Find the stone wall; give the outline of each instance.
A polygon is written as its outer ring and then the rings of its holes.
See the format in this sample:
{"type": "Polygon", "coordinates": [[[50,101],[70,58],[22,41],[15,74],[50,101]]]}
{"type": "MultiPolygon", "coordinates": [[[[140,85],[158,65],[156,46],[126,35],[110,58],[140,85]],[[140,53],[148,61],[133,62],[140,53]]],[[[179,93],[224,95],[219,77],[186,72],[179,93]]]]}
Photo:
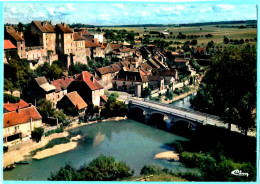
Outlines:
{"type": "Polygon", "coordinates": [[[98,90],[92,91],[92,102],[94,106],[100,106],[100,96],[103,95],[104,95],[104,89],[100,89],[98,90]]]}

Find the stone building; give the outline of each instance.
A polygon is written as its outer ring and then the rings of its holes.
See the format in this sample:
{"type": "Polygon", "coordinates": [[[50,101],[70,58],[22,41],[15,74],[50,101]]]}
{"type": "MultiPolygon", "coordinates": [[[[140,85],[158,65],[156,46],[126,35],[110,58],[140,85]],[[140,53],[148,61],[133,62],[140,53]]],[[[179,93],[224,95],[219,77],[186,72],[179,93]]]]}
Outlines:
{"type": "Polygon", "coordinates": [[[15,45],[17,47],[17,51],[20,58],[26,58],[26,56],[25,49],[26,49],[25,45],[25,41],[22,35],[22,34],[17,31],[11,26],[6,26],[5,28],[4,37],[6,40],[10,40],[14,46],[15,45]]]}
{"type": "Polygon", "coordinates": [[[64,109],[64,111],[66,114],[75,115],[84,115],[88,105],[87,104],[76,91],[72,91],[74,92],[67,93],[57,104],[57,107],[61,109],[64,109]]]}
{"type": "Polygon", "coordinates": [[[56,51],[59,57],[59,61],[60,60],[66,63],[66,65],[68,69],[71,64],[71,63],[73,60],[73,56],[72,52],[73,48],[73,32],[67,24],[63,23],[59,24],[57,24],[55,28],[56,34],[56,51]]]}
{"type": "Polygon", "coordinates": [[[76,63],[87,64],[87,59],[85,49],[85,41],[83,37],[81,36],[76,32],[74,32],[73,35],[73,46],[72,53],[74,56],[73,55],[71,63],[76,63]]]}
{"type": "Polygon", "coordinates": [[[143,89],[146,87],[148,87],[148,81],[147,76],[143,76],[140,71],[130,71],[124,70],[123,67],[112,81],[113,85],[113,89],[123,91],[135,90],[135,89],[137,85],[141,85],[141,89],[143,89]]]}
{"type": "Polygon", "coordinates": [[[96,57],[100,57],[104,58],[105,56],[105,52],[103,48],[102,48],[100,43],[96,40],[98,39],[94,39],[90,41],[85,41],[85,48],[86,56],[90,58],[88,59],[92,59],[96,57]]]}
{"type": "Polygon", "coordinates": [[[63,97],[64,96],[67,94],[67,89],[70,84],[74,79],[75,78],[68,76],[70,77],[63,77],[60,79],[54,80],[49,83],[54,86],[56,88],[55,90],[56,102],[60,101],[63,97]]]}
{"type": "Polygon", "coordinates": [[[84,41],[92,41],[94,39],[94,35],[93,35],[86,29],[82,29],[80,32],[81,36],[86,40],[84,41]]]}
{"type": "Polygon", "coordinates": [[[42,118],[41,116],[35,107],[31,105],[31,106],[23,108],[17,108],[16,110],[9,112],[3,114],[3,135],[4,145],[8,145],[8,143],[13,141],[20,140],[27,137],[31,137],[31,133],[35,128],[43,126],[42,125],[42,118]]]}
{"type": "Polygon", "coordinates": [[[55,90],[56,90],[55,86],[51,85],[43,75],[42,77],[33,78],[35,79],[33,80],[32,80],[28,88],[25,92],[25,97],[29,102],[36,103],[37,100],[43,99],[51,101],[54,105],[55,108],[57,102],[56,98],[56,94],[55,90]]]}
{"type": "Polygon", "coordinates": [[[55,49],[56,37],[55,28],[50,22],[44,21],[32,21],[29,27],[29,30],[27,34],[25,34],[26,42],[26,46],[32,47],[33,46],[41,46],[48,51],[53,53],[51,54],[55,54],[56,50],[55,49]]]}
{"type": "Polygon", "coordinates": [[[104,88],[97,80],[93,75],[86,71],[83,71],[76,77],[74,81],[72,81],[70,85],[68,87],[68,92],[77,91],[78,93],[83,99],[88,104],[92,104],[95,106],[100,106],[100,99],[103,94],[104,96],[104,88]]]}

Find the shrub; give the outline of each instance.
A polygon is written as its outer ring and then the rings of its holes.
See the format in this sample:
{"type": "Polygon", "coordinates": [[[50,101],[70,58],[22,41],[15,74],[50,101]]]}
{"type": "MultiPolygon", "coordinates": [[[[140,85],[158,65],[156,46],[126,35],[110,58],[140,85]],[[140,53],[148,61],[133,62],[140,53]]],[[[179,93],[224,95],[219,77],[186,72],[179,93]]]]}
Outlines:
{"type": "Polygon", "coordinates": [[[44,128],[40,127],[36,128],[35,128],[33,132],[32,130],[31,136],[34,141],[39,142],[40,141],[42,136],[44,132],[44,128]]]}

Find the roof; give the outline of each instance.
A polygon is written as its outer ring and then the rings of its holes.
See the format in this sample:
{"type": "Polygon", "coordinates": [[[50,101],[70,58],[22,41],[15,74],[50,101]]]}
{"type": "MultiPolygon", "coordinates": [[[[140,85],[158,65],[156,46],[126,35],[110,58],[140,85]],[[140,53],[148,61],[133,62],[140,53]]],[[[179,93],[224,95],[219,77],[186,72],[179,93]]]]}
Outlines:
{"type": "Polygon", "coordinates": [[[122,69],[114,79],[114,80],[121,81],[139,82],[148,82],[147,76],[142,75],[140,71],[133,71],[135,72],[129,71],[125,71],[122,69]]]}
{"type": "Polygon", "coordinates": [[[160,68],[160,67],[154,60],[150,58],[149,60],[148,60],[150,64],[148,65],[152,64],[150,65],[154,65],[151,67],[155,68],[160,68]],[[154,66],[155,67],[153,67],[153,66],[154,66]]]}
{"type": "Polygon", "coordinates": [[[195,51],[200,53],[200,52],[204,51],[202,52],[207,52],[205,48],[195,48],[195,51]]]}
{"type": "Polygon", "coordinates": [[[121,67],[117,64],[115,63],[111,65],[113,69],[115,72],[119,72],[121,69],[121,67]]]}
{"type": "Polygon", "coordinates": [[[23,36],[20,36],[12,26],[7,26],[6,29],[7,29],[7,33],[17,41],[23,41],[25,40],[21,37],[23,36]]]}
{"type": "Polygon", "coordinates": [[[85,39],[76,32],[74,32],[73,35],[73,39],[74,41],[85,40],[85,39]]]}
{"type": "Polygon", "coordinates": [[[142,69],[147,70],[152,70],[152,67],[147,63],[143,63],[141,66],[142,69]]]}
{"type": "Polygon", "coordinates": [[[35,78],[35,80],[38,84],[44,91],[48,92],[52,90],[56,90],[56,87],[48,83],[47,79],[43,76],[41,77],[35,78]]]}
{"type": "Polygon", "coordinates": [[[32,23],[34,23],[38,29],[42,32],[49,33],[55,33],[55,27],[50,23],[46,21],[32,21],[32,23]]]}
{"type": "Polygon", "coordinates": [[[73,32],[68,25],[64,23],[65,24],[57,24],[56,26],[64,33],[73,33],[73,32]]]}
{"type": "Polygon", "coordinates": [[[107,47],[108,43],[102,43],[101,46],[102,49],[105,49],[107,47]]]}
{"type": "Polygon", "coordinates": [[[185,62],[186,63],[187,62],[185,58],[175,58],[174,62],[185,62]]]}
{"type": "Polygon", "coordinates": [[[91,41],[85,41],[85,48],[91,48],[100,47],[101,45],[97,42],[93,41],[95,42],[91,41]]]}
{"type": "Polygon", "coordinates": [[[16,125],[21,124],[32,121],[42,119],[41,115],[39,113],[35,107],[33,106],[31,106],[26,108],[21,109],[20,108],[18,112],[16,111],[15,111],[4,113],[4,128],[5,128],[16,125]]]}
{"type": "Polygon", "coordinates": [[[55,86],[56,88],[55,92],[56,90],[56,92],[67,89],[67,88],[72,81],[74,80],[73,77],[64,77],[61,79],[56,79],[58,80],[51,81],[51,85],[55,86]]]}
{"type": "Polygon", "coordinates": [[[157,76],[149,76],[147,77],[149,81],[157,81],[165,79],[161,76],[155,75],[157,76]]]}
{"type": "Polygon", "coordinates": [[[69,93],[68,93],[64,96],[68,96],[67,97],[78,110],[79,110],[88,106],[87,104],[82,98],[76,91],[74,91],[69,93]]]}
{"type": "Polygon", "coordinates": [[[84,71],[80,73],[73,82],[76,81],[82,81],[86,83],[92,91],[95,90],[103,89],[104,87],[97,81],[93,75],[86,71],[84,71]]]}
{"type": "Polygon", "coordinates": [[[163,64],[165,63],[161,62],[157,56],[156,56],[152,58],[156,63],[157,64],[161,67],[164,68],[168,68],[163,64]]]}
{"type": "Polygon", "coordinates": [[[119,44],[110,44],[111,49],[114,50],[118,49],[122,46],[119,44]]]}
{"type": "Polygon", "coordinates": [[[102,67],[97,69],[98,72],[102,75],[110,73],[114,73],[115,71],[113,69],[112,65],[110,66],[102,67]]]}
{"type": "Polygon", "coordinates": [[[29,106],[29,104],[23,100],[21,98],[20,101],[17,103],[4,103],[3,107],[5,107],[3,108],[10,112],[13,111],[18,110],[16,109],[21,109],[29,106]]]}
{"type": "Polygon", "coordinates": [[[107,102],[108,99],[106,95],[101,95],[100,97],[103,101],[107,102]]]}
{"type": "Polygon", "coordinates": [[[45,76],[40,77],[34,78],[35,80],[38,84],[38,85],[42,85],[43,84],[48,83],[48,82],[45,76]]]}
{"type": "Polygon", "coordinates": [[[81,32],[81,35],[84,36],[88,36],[88,35],[92,36],[92,35],[87,29],[83,29],[81,32]]]}
{"type": "Polygon", "coordinates": [[[15,49],[16,47],[16,46],[12,44],[13,43],[9,40],[4,40],[4,50],[9,49],[15,49]]]}

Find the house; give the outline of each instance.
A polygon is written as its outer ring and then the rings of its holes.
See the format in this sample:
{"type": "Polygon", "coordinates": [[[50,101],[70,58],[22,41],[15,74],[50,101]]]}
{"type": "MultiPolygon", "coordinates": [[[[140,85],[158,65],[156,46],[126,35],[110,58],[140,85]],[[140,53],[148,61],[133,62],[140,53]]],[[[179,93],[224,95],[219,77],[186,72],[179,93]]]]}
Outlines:
{"type": "Polygon", "coordinates": [[[152,70],[153,68],[147,63],[143,63],[141,66],[140,70],[142,71],[147,75],[151,75],[152,70]]]}
{"type": "Polygon", "coordinates": [[[174,63],[176,66],[181,67],[185,66],[189,63],[188,62],[185,58],[175,58],[174,63]]]}
{"type": "Polygon", "coordinates": [[[193,55],[207,55],[207,52],[206,48],[200,47],[198,48],[194,48],[192,49],[193,53],[193,55]]]}
{"type": "Polygon", "coordinates": [[[103,43],[104,40],[103,33],[95,33],[94,35],[94,39],[97,39],[99,43],[103,43]]]}
{"type": "Polygon", "coordinates": [[[8,143],[16,140],[20,140],[24,138],[29,137],[31,136],[31,132],[36,128],[42,126],[42,118],[41,116],[35,107],[33,105],[23,108],[19,108],[14,111],[8,112],[3,114],[3,136],[4,144],[8,146],[8,143]]]}
{"type": "Polygon", "coordinates": [[[66,114],[75,115],[79,115],[84,116],[86,110],[88,105],[87,104],[76,91],[75,91],[68,93],[62,97],[62,99],[57,103],[57,107],[60,109],[63,109],[66,114]]]}
{"type": "Polygon", "coordinates": [[[116,44],[108,43],[106,46],[105,50],[105,54],[107,54],[113,51],[115,51],[121,48],[121,44],[116,44]]]}
{"type": "Polygon", "coordinates": [[[95,58],[96,57],[100,57],[104,58],[105,56],[105,52],[103,48],[102,48],[100,43],[96,40],[98,39],[94,39],[90,41],[85,41],[85,48],[86,56],[90,58],[91,59],[95,58]]]}
{"type": "Polygon", "coordinates": [[[136,46],[140,46],[141,45],[141,41],[139,40],[135,40],[134,42],[136,46]]]}
{"type": "Polygon", "coordinates": [[[175,69],[165,69],[161,68],[157,69],[155,68],[153,69],[152,70],[152,75],[155,76],[161,76],[165,79],[165,83],[168,85],[171,84],[175,85],[173,84],[176,84],[179,79],[178,75],[178,71],[175,69]]]}
{"type": "Polygon", "coordinates": [[[93,35],[86,29],[82,29],[80,32],[81,36],[86,40],[84,41],[92,41],[94,39],[94,35],[93,35]]]}
{"type": "MultiPolygon", "coordinates": [[[[138,90],[140,90],[145,89],[143,88],[148,87],[148,80],[146,76],[141,75],[141,72],[137,70],[138,71],[132,71],[124,70],[123,67],[112,81],[113,85],[113,89],[123,91],[127,91],[129,92],[133,90],[136,90],[136,86],[140,86],[142,88],[138,90]]],[[[136,91],[134,92],[138,93],[140,92],[136,91]]]]}
{"type": "Polygon", "coordinates": [[[56,87],[50,84],[44,76],[40,77],[38,77],[33,79],[30,84],[28,88],[25,92],[25,96],[28,102],[36,103],[37,100],[44,99],[51,101],[54,105],[55,106],[57,101],[56,98],[56,91],[55,93],[56,87]]]}
{"type": "Polygon", "coordinates": [[[101,95],[100,98],[100,105],[103,106],[105,105],[108,100],[107,96],[105,95],[101,95]]]}
{"type": "Polygon", "coordinates": [[[6,40],[10,40],[14,46],[16,46],[18,54],[20,58],[26,58],[25,47],[25,41],[21,34],[17,31],[11,26],[6,26],[5,28],[4,37],[6,40]]]}
{"type": "Polygon", "coordinates": [[[16,103],[5,103],[3,104],[4,112],[5,113],[13,111],[16,111],[17,109],[21,109],[29,106],[29,104],[23,100],[21,98],[20,101],[16,103]]]}
{"type": "Polygon", "coordinates": [[[63,23],[59,24],[57,24],[55,28],[56,34],[56,51],[59,57],[59,60],[63,61],[66,65],[68,69],[69,67],[73,61],[73,56],[72,52],[73,48],[73,32],[67,24],[63,23]]]}
{"type": "Polygon", "coordinates": [[[68,76],[70,77],[63,77],[60,79],[55,80],[51,81],[51,83],[50,84],[54,86],[56,88],[55,91],[55,96],[56,96],[55,98],[57,102],[61,100],[63,97],[63,96],[67,94],[67,89],[69,85],[74,79],[75,78],[68,76]]]}
{"type": "Polygon", "coordinates": [[[68,87],[68,92],[77,91],[78,93],[83,99],[88,104],[92,104],[95,106],[99,106],[100,104],[100,96],[104,95],[104,88],[97,80],[93,75],[86,71],[83,71],[74,79],[68,87]]]}
{"type": "Polygon", "coordinates": [[[112,88],[112,80],[121,68],[116,64],[115,64],[108,66],[99,68],[96,70],[96,74],[100,80],[99,79],[100,84],[106,88],[106,89],[111,88],[112,88]]]}
{"type": "Polygon", "coordinates": [[[154,76],[148,76],[147,79],[148,77],[148,82],[151,87],[152,85],[152,89],[159,89],[159,91],[161,91],[165,89],[164,82],[164,78],[161,76],[156,75],[154,76]]]}
{"type": "Polygon", "coordinates": [[[74,32],[73,35],[73,46],[72,53],[74,56],[73,55],[71,63],[76,63],[87,64],[87,59],[85,49],[85,39],[76,32],[74,32]]]}
{"type": "Polygon", "coordinates": [[[41,46],[47,50],[45,51],[51,51],[54,55],[56,51],[55,48],[56,37],[55,28],[50,22],[46,21],[32,21],[30,25],[29,24],[29,29],[28,34],[25,34],[26,44],[26,46],[32,47],[33,46],[41,46]]]}
{"type": "Polygon", "coordinates": [[[11,59],[13,58],[6,58],[6,54],[9,52],[15,51],[17,48],[10,40],[4,40],[4,63],[7,64],[8,64],[8,60],[11,59]]]}

